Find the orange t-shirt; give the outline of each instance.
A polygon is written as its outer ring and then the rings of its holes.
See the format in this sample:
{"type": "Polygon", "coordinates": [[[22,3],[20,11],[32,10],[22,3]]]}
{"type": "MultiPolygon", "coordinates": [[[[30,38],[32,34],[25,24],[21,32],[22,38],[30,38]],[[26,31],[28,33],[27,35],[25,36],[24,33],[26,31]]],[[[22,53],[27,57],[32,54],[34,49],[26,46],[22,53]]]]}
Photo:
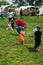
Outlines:
{"type": "Polygon", "coordinates": [[[19,35],[19,39],[20,41],[24,41],[24,32],[21,31],[19,35]]]}

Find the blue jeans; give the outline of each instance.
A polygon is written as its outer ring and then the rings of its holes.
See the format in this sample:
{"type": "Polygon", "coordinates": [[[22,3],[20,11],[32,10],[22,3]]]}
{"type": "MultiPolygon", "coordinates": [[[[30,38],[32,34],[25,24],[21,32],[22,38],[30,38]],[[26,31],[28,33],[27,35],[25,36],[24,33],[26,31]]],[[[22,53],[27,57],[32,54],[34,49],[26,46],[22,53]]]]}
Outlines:
{"type": "Polygon", "coordinates": [[[18,26],[16,29],[19,34],[20,32],[22,27],[26,28],[26,26],[18,26]]]}

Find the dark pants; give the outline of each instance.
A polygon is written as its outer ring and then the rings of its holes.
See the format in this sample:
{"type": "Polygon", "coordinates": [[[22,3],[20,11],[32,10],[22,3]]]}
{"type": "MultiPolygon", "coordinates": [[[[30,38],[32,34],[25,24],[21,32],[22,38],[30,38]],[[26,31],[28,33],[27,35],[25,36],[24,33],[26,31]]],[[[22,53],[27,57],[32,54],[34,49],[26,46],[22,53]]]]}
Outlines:
{"type": "Polygon", "coordinates": [[[9,17],[9,22],[11,22],[11,26],[14,30],[14,17],[10,18],[9,17]]]}
{"type": "Polygon", "coordinates": [[[35,39],[35,48],[34,46],[35,49],[40,46],[41,42],[42,41],[36,41],[35,39]]]}
{"type": "Polygon", "coordinates": [[[20,32],[22,27],[26,28],[26,26],[17,26],[17,28],[16,29],[19,34],[20,32]]]}
{"type": "Polygon", "coordinates": [[[14,30],[14,22],[11,22],[11,26],[14,30]]]}

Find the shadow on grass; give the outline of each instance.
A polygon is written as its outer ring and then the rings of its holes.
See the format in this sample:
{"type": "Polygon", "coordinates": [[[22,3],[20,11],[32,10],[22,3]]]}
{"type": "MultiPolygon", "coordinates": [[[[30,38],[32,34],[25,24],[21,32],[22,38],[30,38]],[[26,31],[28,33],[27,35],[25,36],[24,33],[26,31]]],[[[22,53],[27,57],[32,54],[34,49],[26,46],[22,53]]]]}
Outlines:
{"type": "Polygon", "coordinates": [[[14,33],[16,34],[12,33],[10,33],[10,35],[14,36],[18,36],[18,34],[14,33]]]}
{"type": "Polygon", "coordinates": [[[6,25],[0,24],[0,28],[6,28],[6,25]]]}
{"type": "Polygon", "coordinates": [[[13,46],[20,45],[20,43],[14,43],[16,44],[12,43],[11,45],[13,46]]]}
{"type": "Polygon", "coordinates": [[[35,52],[35,49],[32,47],[27,48],[29,47],[26,48],[30,51],[28,52],[35,52]]]}

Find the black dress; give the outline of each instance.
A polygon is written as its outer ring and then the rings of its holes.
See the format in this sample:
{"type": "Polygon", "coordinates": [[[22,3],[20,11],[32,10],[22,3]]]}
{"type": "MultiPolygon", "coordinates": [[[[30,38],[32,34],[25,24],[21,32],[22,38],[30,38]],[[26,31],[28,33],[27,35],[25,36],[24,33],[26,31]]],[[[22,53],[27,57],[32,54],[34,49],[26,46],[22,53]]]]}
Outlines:
{"type": "Polygon", "coordinates": [[[41,38],[42,32],[40,31],[36,31],[34,35],[35,35],[35,49],[40,46],[41,42],[41,38]]]}

